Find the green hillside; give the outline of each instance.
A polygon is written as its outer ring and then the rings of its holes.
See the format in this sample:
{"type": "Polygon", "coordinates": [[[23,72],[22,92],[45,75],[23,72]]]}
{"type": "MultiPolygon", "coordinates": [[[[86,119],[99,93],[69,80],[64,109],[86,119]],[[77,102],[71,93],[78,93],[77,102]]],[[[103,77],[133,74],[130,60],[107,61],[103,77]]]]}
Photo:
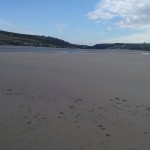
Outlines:
{"type": "Polygon", "coordinates": [[[0,45],[6,45],[23,46],[30,46],[51,47],[56,47],[60,48],[58,47],[65,48],[77,48],[80,46],[72,44],[63,40],[58,39],[56,38],[43,36],[35,35],[31,35],[15,33],[3,31],[0,30],[0,45]]]}

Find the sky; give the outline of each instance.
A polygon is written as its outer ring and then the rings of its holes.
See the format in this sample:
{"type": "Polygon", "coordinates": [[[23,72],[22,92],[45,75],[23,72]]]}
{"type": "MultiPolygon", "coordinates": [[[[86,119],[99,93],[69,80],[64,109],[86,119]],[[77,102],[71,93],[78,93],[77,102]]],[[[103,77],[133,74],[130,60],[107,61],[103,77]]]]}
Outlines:
{"type": "Polygon", "coordinates": [[[93,45],[99,43],[141,43],[145,42],[150,43],[150,0],[0,0],[0,30],[2,30],[20,33],[49,36],[58,38],[72,43],[77,44],[93,45]]]}

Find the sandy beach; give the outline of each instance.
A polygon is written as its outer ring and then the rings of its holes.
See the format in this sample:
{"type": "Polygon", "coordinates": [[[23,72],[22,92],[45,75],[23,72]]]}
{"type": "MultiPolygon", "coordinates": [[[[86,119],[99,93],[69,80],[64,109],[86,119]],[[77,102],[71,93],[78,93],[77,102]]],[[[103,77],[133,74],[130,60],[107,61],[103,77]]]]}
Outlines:
{"type": "Polygon", "coordinates": [[[150,54],[134,53],[109,52],[89,53],[68,53],[24,52],[3,52],[0,52],[0,150],[150,150],[150,54]]]}

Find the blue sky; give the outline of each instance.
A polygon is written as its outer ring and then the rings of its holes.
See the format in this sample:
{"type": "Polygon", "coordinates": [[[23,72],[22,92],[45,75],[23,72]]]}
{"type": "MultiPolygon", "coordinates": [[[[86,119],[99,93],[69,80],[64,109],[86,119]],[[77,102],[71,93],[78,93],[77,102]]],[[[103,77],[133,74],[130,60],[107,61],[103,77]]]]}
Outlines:
{"type": "Polygon", "coordinates": [[[143,0],[141,3],[141,0],[86,0],[1,0],[0,5],[0,30],[12,31],[14,32],[35,34],[42,35],[50,36],[58,38],[63,39],[72,43],[79,44],[85,44],[92,45],[97,43],[101,43],[128,42],[132,42],[136,43],[143,42],[150,42],[150,10],[150,4],[149,0],[143,0]]]}

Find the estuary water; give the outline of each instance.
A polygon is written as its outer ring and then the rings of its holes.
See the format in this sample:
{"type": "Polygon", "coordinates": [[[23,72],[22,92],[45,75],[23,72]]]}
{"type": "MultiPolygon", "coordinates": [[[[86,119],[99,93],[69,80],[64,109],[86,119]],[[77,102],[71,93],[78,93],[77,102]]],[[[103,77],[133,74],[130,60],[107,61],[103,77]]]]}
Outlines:
{"type": "Polygon", "coordinates": [[[40,47],[30,47],[14,46],[0,46],[0,52],[34,52],[51,53],[55,53],[72,54],[77,54],[82,53],[80,54],[85,53],[83,54],[88,53],[86,54],[91,53],[117,53],[115,52],[119,53],[134,54],[138,54],[149,55],[150,53],[149,51],[134,50],[122,49],[75,49],[71,48],[73,49],[67,48],[56,48],[40,47]]]}

